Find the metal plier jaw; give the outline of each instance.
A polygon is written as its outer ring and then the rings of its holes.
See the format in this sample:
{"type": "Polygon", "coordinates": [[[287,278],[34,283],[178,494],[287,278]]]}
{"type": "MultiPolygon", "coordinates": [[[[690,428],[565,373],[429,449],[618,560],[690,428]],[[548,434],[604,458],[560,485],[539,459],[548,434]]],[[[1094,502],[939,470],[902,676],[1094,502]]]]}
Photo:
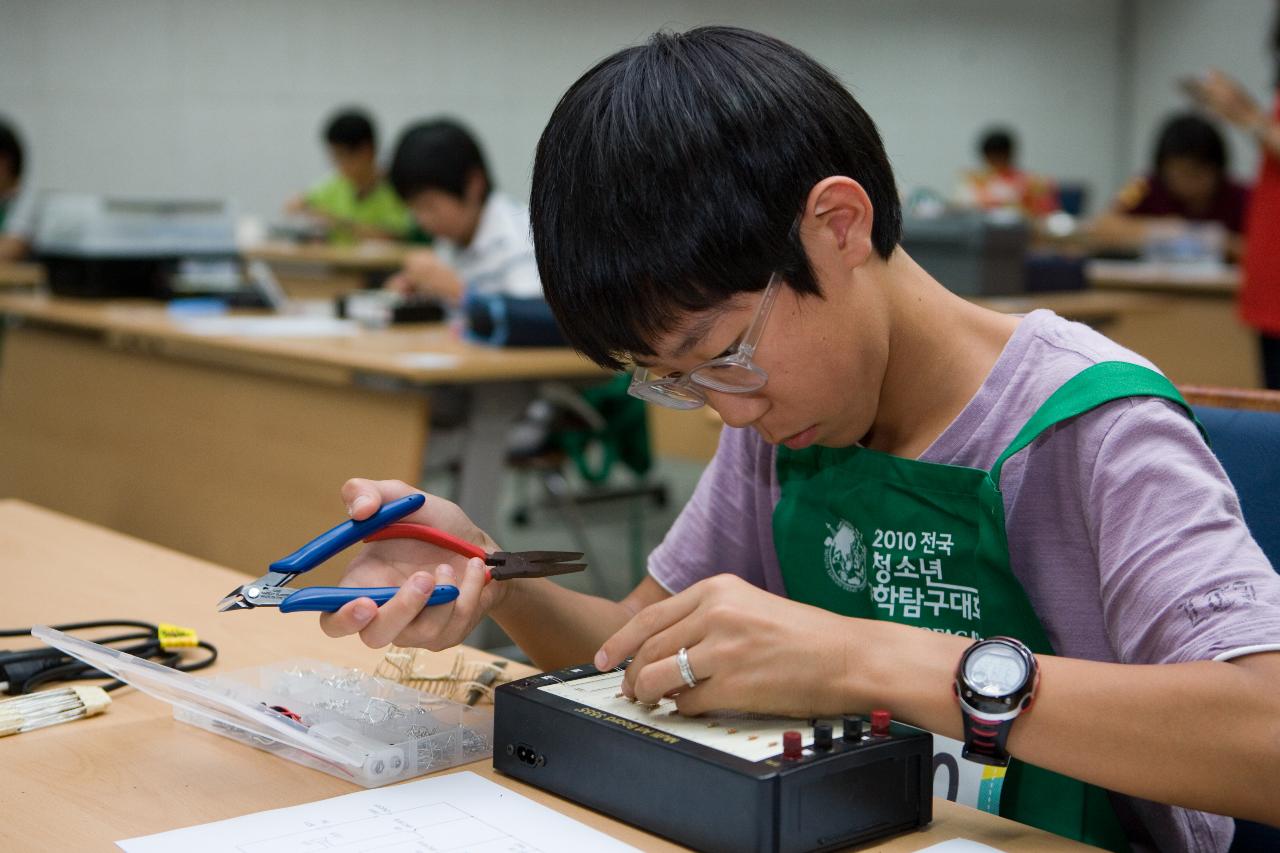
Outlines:
{"type": "Polygon", "coordinates": [[[240,586],[219,602],[218,611],[238,609],[247,609],[260,606],[278,606],[297,590],[284,588],[296,573],[287,573],[270,572],[251,583],[240,586]]]}

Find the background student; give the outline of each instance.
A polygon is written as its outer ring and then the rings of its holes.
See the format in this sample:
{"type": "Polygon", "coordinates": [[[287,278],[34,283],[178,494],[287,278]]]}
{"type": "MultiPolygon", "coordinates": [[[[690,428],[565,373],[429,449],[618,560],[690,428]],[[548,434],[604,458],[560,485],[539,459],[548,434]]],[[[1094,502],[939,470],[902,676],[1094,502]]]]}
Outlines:
{"type": "Polygon", "coordinates": [[[984,132],[979,141],[978,150],[983,166],[965,173],[957,193],[957,203],[962,206],[988,210],[1011,209],[1028,216],[1041,216],[1058,210],[1057,194],[1052,182],[1045,178],[1022,170],[1017,166],[1017,140],[1012,130],[1005,128],[993,128],[984,132]]]}
{"type": "Polygon", "coordinates": [[[1176,233],[1176,229],[1189,224],[1216,224],[1225,231],[1225,250],[1232,257],[1239,255],[1248,201],[1248,190],[1230,178],[1227,146],[1217,127],[1198,115],[1184,114],[1170,117],[1161,129],[1153,152],[1151,170],[1148,174],[1134,178],[1117,194],[1110,211],[1099,217],[1090,227],[1090,240],[1099,248],[1141,251],[1150,240],[1176,233]]]}
{"type": "Polygon", "coordinates": [[[337,243],[349,243],[362,239],[378,238],[401,240],[409,235],[411,223],[407,210],[382,174],[377,163],[377,140],[373,120],[362,110],[344,110],[333,116],[326,125],[323,136],[335,173],[286,205],[286,212],[304,215],[328,227],[328,240],[337,243]]]}
{"type": "Polygon", "coordinates": [[[387,282],[387,288],[405,293],[414,292],[431,295],[456,305],[469,293],[495,294],[534,299],[542,295],[529,229],[528,208],[496,189],[477,139],[459,123],[442,117],[415,124],[404,131],[396,147],[389,174],[391,183],[421,227],[436,237],[436,248],[417,250],[408,256],[403,270],[387,282]]]}

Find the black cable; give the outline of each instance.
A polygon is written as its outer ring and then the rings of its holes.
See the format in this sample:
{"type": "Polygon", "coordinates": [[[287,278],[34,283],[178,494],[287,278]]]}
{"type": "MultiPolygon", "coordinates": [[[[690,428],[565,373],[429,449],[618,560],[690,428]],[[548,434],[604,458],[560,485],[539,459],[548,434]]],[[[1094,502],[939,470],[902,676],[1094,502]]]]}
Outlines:
{"type": "MultiPolygon", "coordinates": [[[[151,623],[133,620],[98,620],[50,626],[54,629],[63,632],[92,629],[106,627],[129,627],[143,629],[153,634],[158,633],[158,626],[151,623]]],[[[0,629],[0,637],[8,637],[30,635],[32,629],[28,627],[16,629],[0,629]]]]}
{"type": "MultiPolygon", "coordinates": [[[[51,646],[26,650],[0,651],[0,681],[8,682],[4,692],[14,695],[28,693],[49,682],[64,681],[110,679],[102,688],[109,691],[122,687],[125,683],[51,646]]],[[[119,634],[95,640],[99,644],[184,672],[206,668],[216,661],[218,654],[216,647],[200,639],[194,645],[208,652],[206,658],[184,663],[181,653],[172,648],[165,648],[161,640],[158,625],[134,620],[100,620],[51,626],[56,630],[65,632],[106,628],[136,628],[142,631],[119,634]]],[[[30,636],[32,628],[0,629],[0,637],[30,636]]]]}

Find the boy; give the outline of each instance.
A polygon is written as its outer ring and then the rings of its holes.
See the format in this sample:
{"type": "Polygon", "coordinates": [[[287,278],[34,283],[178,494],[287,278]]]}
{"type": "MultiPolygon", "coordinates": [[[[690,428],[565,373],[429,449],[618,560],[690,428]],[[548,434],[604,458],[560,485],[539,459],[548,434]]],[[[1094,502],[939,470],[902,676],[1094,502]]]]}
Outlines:
{"type": "Polygon", "coordinates": [[[1016,141],[1012,131],[1001,128],[987,130],[980,139],[978,149],[983,162],[983,168],[965,173],[957,199],[962,206],[988,210],[1012,209],[1028,216],[1040,216],[1052,213],[1058,209],[1057,193],[1050,181],[1022,170],[1017,166],[1016,141]]]}
{"type": "Polygon", "coordinates": [[[541,298],[542,292],[529,233],[528,210],[495,189],[480,148],[473,135],[456,122],[437,118],[407,128],[398,142],[389,175],[392,184],[422,228],[437,237],[439,251],[419,250],[410,254],[401,273],[389,280],[387,287],[402,292],[419,292],[433,295],[448,303],[459,304],[467,293],[498,294],[524,298],[541,298]]]}
{"type": "Polygon", "coordinates": [[[24,150],[16,130],[5,120],[0,119],[0,261],[22,259],[29,251],[34,231],[35,203],[34,191],[23,188],[24,150]]]}
{"type": "Polygon", "coordinates": [[[330,159],[338,173],[309,190],[305,195],[290,201],[286,208],[288,212],[306,215],[328,226],[330,242],[349,243],[362,239],[404,239],[409,234],[411,224],[406,210],[378,169],[376,158],[377,149],[374,125],[366,114],[357,110],[345,110],[330,118],[323,135],[330,159]]]}
{"type": "MultiPolygon", "coordinates": [[[[605,59],[570,88],[552,115],[535,158],[532,211],[539,266],[549,302],[573,345],[603,365],[634,364],[634,392],[657,403],[687,408],[710,403],[727,423],[716,455],[668,537],[650,557],[649,576],[619,604],[570,592],[546,580],[485,585],[479,561],[439,563],[444,554],[415,542],[376,543],[352,562],[345,584],[402,583],[401,592],[380,609],[361,599],[321,619],[331,636],[359,632],[366,643],[446,647],[460,641],[482,615],[492,615],[541,667],[589,660],[606,669],[632,656],[623,691],[646,703],[672,693],[684,714],[727,708],[807,717],[888,707],[897,718],[964,742],[964,754],[994,766],[1016,755],[998,799],[1004,815],[1115,849],[1226,850],[1233,823],[1206,811],[1280,823],[1275,783],[1280,747],[1280,581],[1245,529],[1230,485],[1166,382],[1137,357],[1085,328],[1039,310],[1022,319],[988,312],[950,294],[898,248],[900,217],[892,172],[873,123],[836,79],[804,54],[771,38],[735,28],[706,28],[655,39],[605,59]],[[459,583],[461,595],[451,606],[421,607],[434,582],[459,583]]],[[[342,492],[357,519],[410,490],[405,484],[352,480],[342,492]]],[[[454,505],[432,498],[415,518],[496,548],[454,505]]]]}

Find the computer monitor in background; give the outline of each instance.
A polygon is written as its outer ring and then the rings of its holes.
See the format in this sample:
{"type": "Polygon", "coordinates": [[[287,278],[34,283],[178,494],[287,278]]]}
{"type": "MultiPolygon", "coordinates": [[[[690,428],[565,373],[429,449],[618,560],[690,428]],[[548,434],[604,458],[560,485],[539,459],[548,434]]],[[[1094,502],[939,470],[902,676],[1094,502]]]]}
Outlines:
{"type": "Polygon", "coordinates": [[[228,201],[213,199],[130,198],[66,192],[50,192],[41,197],[33,244],[34,256],[46,266],[48,284],[54,294],[85,297],[143,297],[165,299],[180,294],[195,281],[239,290],[239,256],[235,239],[235,219],[228,201]]]}

